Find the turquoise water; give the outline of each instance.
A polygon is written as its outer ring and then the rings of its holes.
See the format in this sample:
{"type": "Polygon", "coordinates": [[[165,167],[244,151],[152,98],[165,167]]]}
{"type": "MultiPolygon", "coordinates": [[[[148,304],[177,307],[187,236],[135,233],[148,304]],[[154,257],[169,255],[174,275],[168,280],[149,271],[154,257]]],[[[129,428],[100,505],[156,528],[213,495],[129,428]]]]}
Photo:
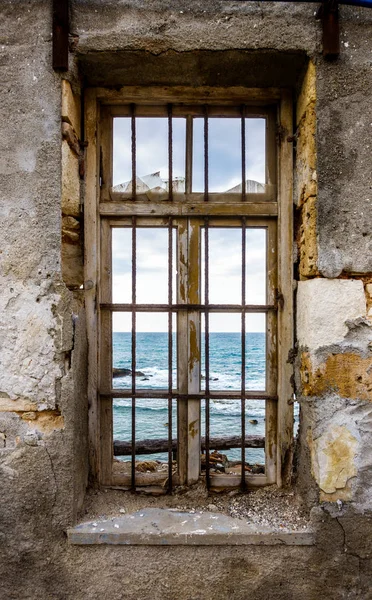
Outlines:
{"type": "MultiPolygon", "coordinates": [[[[210,333],[210,390],[241,390],[241,333],[210,333]]],[[[158,389],[168,387],[168,333],[137,333],[136,369],[144,374],[135,378],[137,389],[149,388],[158,389]]],[[[168,438],[168,401],[160,399],[136,399],[136,439],[168,438]]],[[[265,333],[246,333],[246,390],[265,391],[266,366],[265,333]]],[[[210,401],[210,437],[241,435],[241,400],[225,400],[210,401]]],[[[113,413],[114,439],[131,441],[131,399],[115,399],[113,413]]],[[[246,401],[246,435],[264,435],[265,427],[265,402],[261,400],[246,401]],[[249,423],[255,419],[255,424],[249,423]]],[[[113,367],[131,369],[131,333],[117,332],[113,334],[113,367]]],[[[264,449],[246,449],[246,457],[249,462],[264,462],[264,449]]],[[[131,389],[131,376],[124,376],[113,379],[114,387],[118,389],[131,389]]],[[[177,386],[176,355],[176,340],[174,336],[173,351],[173,388],[177,386]]],[[[230,460],[239,460],[241,451],[236,449],[224,452],[230,460]]],[[[204,341],[202,335],[202,390],[205,386],[204,341]]],[[[201,412],[202,436],[205,432],[205,406],[201,401],[201,412]]],[[[176,437],[176,401],[173,401],[173,437],[176,437]]],[[[166,454],[140,458],[149,458],[167,460],[166,454]]],[[[128,460],[129,456],[122,459],[128,460]]]]}

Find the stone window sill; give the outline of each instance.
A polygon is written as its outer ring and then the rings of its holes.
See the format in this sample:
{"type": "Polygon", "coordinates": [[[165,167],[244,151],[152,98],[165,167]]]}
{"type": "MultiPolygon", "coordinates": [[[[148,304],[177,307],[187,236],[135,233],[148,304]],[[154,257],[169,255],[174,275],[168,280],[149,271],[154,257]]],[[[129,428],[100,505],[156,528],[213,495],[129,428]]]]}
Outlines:
{"type": "Polygon", "coordinates": [[[191,511],[181,511],[173,509],[145,508],[130,514],[103,520],[87,521],[67,530],[69,543],[76,545],[179,545],[205,546],[222,545],[226,546],[255,545],[293,545],[310,546],[315,544],[314,532],[310,529],[292,530],[286,529],[280,530],[268,527],[254,525],[241,520],[220,513],[191,511]]]}

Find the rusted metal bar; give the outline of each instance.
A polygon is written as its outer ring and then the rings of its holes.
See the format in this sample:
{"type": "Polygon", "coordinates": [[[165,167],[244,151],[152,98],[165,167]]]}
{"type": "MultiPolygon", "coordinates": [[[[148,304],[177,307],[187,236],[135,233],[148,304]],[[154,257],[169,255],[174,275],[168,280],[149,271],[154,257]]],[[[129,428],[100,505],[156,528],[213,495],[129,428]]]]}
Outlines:
{"type": "MultiPolygon", "coordinates": [[[[241,461],[242,465],[241,472],[241,490],[244,491],[246,486],[245,479],[245,446],[243,442],[245,438],[245,393],[246,383],[245,379],[246,359],[246,322],[245,313],[242,311],[241,318],[241,397],[241,435],[242,439],[241,452],[241,461]]],[[[246,296],[246,221],[243,217],[242,222],[242,301],[242,305],[245,306],[246,296]]]]}
{"type": "MultiPolygon", "coordinates": [[[[141,455],[163,453],[168,452],[169,440],[165,439],[145,439],[136,441],[136,454],[141,455]]],[[[242,447],[242,440],[240,436],[229,436],[231,437],[209,438],[209,447],[215,450],[226,450],[242,447]]],[[[119,440],[114,440],[113,444],[115,456],[131,456],[131,442],[119,440]]],[[[265,448],[265,437],[251,435],[245,437],[244,448],[265,448]]],[[[203,436],[201,439],[201,451],[204,451],[206,446],[206,440],[203,436]]],[[[177,439],[171,440],[172,448],[175,452],[177,449],[177,439]]]]}
{"type": "Polygon", "coordinates": [[[168,176],[169,184],[168,182],[169,191],[168,189],[169,197],[169,201],[173,201],[173,131],[172,108],[172,104],[168,104],[168,176]]]}
{"type": "Polygon", "coordinates": [[[242,173],[242,201],[245,202],[246,200],[246,129],[246,125],[245,121],[246,115],[245,105],[241,105],[241,151],[242,173]]]}
{"type": "Polygon", "coordinates": [[[333,60],[337,59],[340,53],[340,34],[339,21],[338,0],[325,0],[318,11],[317,18],[322,20],[322,25],[323,56],[329,60],[333,60]]]}
{"type": "Polygon", "coordinates": [[[131,116],[131,147],[132,169],[132,200],[135,201],[136,199],[137,188],[136,177],[137,179],[136,172],[136,108],[134,103],[130,104],[131,116]]]}
{"type": "MultiPolygon", "coordinates": [[[[249,305],[243,306],[236,304],[210,304],[208,307],[209,312],[259,313],[265,313],[278,310],[277,305],[249,305]]],[[[136,312],[168,312],[169,308],[169,304],[137,304],[135,307],[136,312]]],[[[115,312],[132,312],[134,305],[132,304],[119,304],[103,303],[99,305],[101,310],[109,310],[115,312]]],[[[174,312],[186,310],[191,311],[200,310],[204,311],[205,307],[204,304],[174,304],[170,307],[174,312]]]]}
{"type": "MultiPolygon", "coordinates": [[[[169,304],[168,311],[168,485],[167,487],[170,494],[172,490],[172,463],[173,455],[172,432],[172,383],[173,385],[172,378],[173,358],[172,354],[173,350],[172,306],[173,294],[173,239],[172,218],[170,218],[168,228],[168,306],[169,304]]],[[[171,174],[169,178],[170,184],[172,181],[171,174]]]]}
{"type": "MultiPolygon", "coordinates": [[[[205,259],[204,272],[204,291],[205,295],[204,299],[205,305],[205,431],[206,473],[206,481],[207,489],[210,489],[210,447],[209,443],[210,433],[210,390],[209,381],[210,377],[209,350],[209,278],[209,237],[208,218],[205,218],[204,232],[205,236],[204,248],[205,252],[204,261],[205,259]]],[[[206,163],[206,168],[209,166],[206,163]]],[[[208,176],[206,180],[208,182],[208,176]]]]}
{"type": "Polygon", "coordinates": [[[134,216],[132,219],[132,327],[131,350],[131,362],[132,366],[131,387],[132,402],[131,415],[131,427],[132,449],[131,478],[131,487],[134,492],[136,487],[135,476],[136,442],[136,314],[135,310],[136,296],[136,219],[134,216]]]}
{"type": "Polygon", "coordinates": [[[53,32],[53,40],[52,59],[53,69],[63,71],[68,71],[69,32],[69,0],[53,0],[53,22],[52,26],[53,32]]]}
{"type": "Polygon", "coordinates": [[[207,202],[209,198],[209,139],[208,116],[208,107],[206,104],[204,107],[204,201],[207,202]]]}
{"type": "Polygon", "coordinates": [[[193,161],[193,117],[189,113],[186,117],[186,146],[185,169],[185,191],[186,195],[192,194],[192,183],[193,161]]]}

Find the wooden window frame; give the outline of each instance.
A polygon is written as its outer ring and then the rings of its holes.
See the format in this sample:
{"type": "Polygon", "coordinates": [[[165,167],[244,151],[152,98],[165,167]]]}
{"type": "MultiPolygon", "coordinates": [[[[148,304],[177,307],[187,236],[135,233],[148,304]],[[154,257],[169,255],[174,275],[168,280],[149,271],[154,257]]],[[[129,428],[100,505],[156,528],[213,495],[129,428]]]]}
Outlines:
{"type": "MultiPolygon", "coordinates": [[[[276,346],[277,373],[275,409],[266,414],[266,432],[271,429],[271,444],[266,449],[268,471],[262,476],[251,476],[246,487],[255,487],[275,483],[280,487],[289,483],[293,437],[292,375],[293,367],[287,360],[293,345],[293,249],[293,214],[292,201],[293,169],[291,145],[284,141],[292,132],[292,95],[290,90],[230,88],[226,89],[210,88],[187,89],[183,88],[125,88],[120,90],[108,90],[104,88],[89,88],[85,91],[86,175],[84,218],[85,234],[85,292],[87,319],[88,353],[89,446],[91,475],[101,486],[128,487],[128,480],[112,476],[112,389],[107,375],[111,370],[111,354],[101,350],[111,346],[111,312],[99,309],[104,304],[110,305],[110,277],[107,265],[111,258],[110,228],[111,224],[126,223],[132,215],[142,224],[153,223],[154,213],[160,222],[170,216],[179,227],[178,219],[189,218],[191,225],[200,228],[203,218],[215,219],[218,214],[220,224],[233,222],[234,217],[243,217],[257,226],[269,227],[271,240],[275,239],[277,265],[276,274],[276,296],[269,299],[277,303],[276,346]],[[277,137],[276,153],[267,153],[269,177],[264,194],[247,194],[244,200],[237,194],[210,194],[211,202],[204,202],[204,194],[192,193],[189,187],[184,194],[175,194],[172,202],[162,200],[160,212],[158,203],[139,197],[133,202],[131,195],[112,192],[112,151],[101,151],[112,147],[112,116],[127,116],[129,103],[135,103],[140,107],[138,115],[157,116],[164,113],[169,102],[175,105],[174,117],[180,111],[184,114],[185,108],[194,115],[201,113],[205,104],[209,106],[210,116],[234,114],[235,107],[244,104],[247,108],[247,115],[275,114],[271,124],[277,137]]],[[[185,456],[191,456],[186,465],[180,460],[180,477],[176,482],[192,484],[200,475],[195,459],[199,437],[193,442],[194,450],[185,452],[185,456]]],[[[237,487],[231,476],[215,476],[211,487],[237,487]]],[[[192,416],[186,412],[198,410],[190,401],[182,408],[187,422],[192,416]]]]}

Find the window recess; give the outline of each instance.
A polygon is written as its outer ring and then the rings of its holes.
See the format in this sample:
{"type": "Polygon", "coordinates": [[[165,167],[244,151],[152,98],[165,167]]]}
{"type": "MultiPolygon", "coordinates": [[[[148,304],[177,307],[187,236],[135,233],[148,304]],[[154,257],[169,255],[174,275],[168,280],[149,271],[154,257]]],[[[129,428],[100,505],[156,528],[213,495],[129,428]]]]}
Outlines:
{"type": "Polygon", "coordinates": [[[97,319],[98,367],[96,411],[92,416],[91,443],[96,444],[93,461],[97,479],[104,485],[136,490],[146,488],[157,493],[171,491],[176,485],[190,485],[202,478],[209,489],[236,488],[244,489],[281,482],[291,442],[289,430],[281,431],[282,424],[291,422],[290,390],[288,365],[283,367],[283,355],[291,346],[291,327],[280,333],[284,321],[288,325],[292,304],[286,257],[290,256],[288,237],[280,239],[291,193],[276,170],[283,167],[283,152],[276,145],[276,125],[284,110],[272,102],[257,107],[244,102],[235,104],[182,104],[174,102],[112,106],[93,98],[98,124],[97,162],[100,166],[96,190],[98,224],[88,234],[92,242],[95,235],[101,258],[97,263],[97,319]],[[278,305],[279,292],[285,296],[284,308],[278,305]]]}

